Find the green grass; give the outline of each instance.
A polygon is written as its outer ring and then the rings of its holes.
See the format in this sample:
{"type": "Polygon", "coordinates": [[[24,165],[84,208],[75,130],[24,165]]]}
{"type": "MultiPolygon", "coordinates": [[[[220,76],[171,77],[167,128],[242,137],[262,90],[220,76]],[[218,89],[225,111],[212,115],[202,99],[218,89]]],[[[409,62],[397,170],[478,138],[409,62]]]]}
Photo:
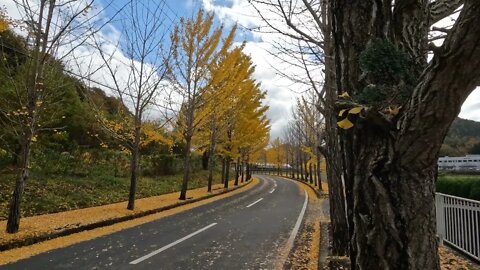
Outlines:
{"type": "Polygon", "coordinates": [[[438,178],[436,186],[437,192],[439,192],[447,194],[475,200],[480,200],[480,175],[476,175],[464,174],[466,175],[458,174],[440,174],[438,178]]]}
{"type": "MultiPolygon", "coordinates": [[[[128,177],[114,177],[109,174],[93,173],[90,177],[58,176],[47,176],[33,175],[27,183],[22,202],[22,216],[30,216],[42,214],[59,212],[69,210],[107,204],[124,201],[128,199],[130,181],[128,177]]],[[[174,174],[176,175],[162,176],[157,178],[145,177],[140,178],[137,185],[137,189],[136,198],[141,198],[179,191],[181,186],[182,178],[183,174],[174,174]]],[[[8,211],[8,206],[14,186],[14,176],[4,174],[0,176],[0,219],[5,219],[8,211]]],[[[204,170],[197,170],[192,173],[189,183],[189,189],[207,186],[208,171],[204,170]]],[[[214,175],[214,183],[220,183],[220,174],[217,170],[214,175]]]]}

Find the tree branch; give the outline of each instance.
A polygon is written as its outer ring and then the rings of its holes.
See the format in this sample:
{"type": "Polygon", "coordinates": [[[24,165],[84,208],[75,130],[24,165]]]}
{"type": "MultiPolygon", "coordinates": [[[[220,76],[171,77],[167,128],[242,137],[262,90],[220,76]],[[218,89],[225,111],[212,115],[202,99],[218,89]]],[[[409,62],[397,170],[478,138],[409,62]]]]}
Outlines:
{"type": "Polygon", "coordinates": [[[464,2],[464,0],[437,0],[436,2],[430,3],[428,7],[430,16],[429,19],[430,26],[436,23],[442,19],[453,14],[455,10],[459,8],[464,2]]]}

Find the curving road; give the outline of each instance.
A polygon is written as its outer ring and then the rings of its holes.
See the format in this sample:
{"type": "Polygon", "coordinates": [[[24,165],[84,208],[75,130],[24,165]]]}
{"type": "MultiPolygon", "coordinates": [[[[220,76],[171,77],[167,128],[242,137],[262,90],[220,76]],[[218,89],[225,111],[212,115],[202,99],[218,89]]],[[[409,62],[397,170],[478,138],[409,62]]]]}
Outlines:
{"type": "Polygon", "coordinates": [[[0,269],[204,269],[274,269],[283,260],[281,252],[289,249],[293,243],[295,229],[299,227],[308,201],[305,192],[294,182],[273,176],[259,175],[260,182],[256,187],[235,195],[173,215],[118,232],[41,254],[12,264],[1,266],[0,269]]]}

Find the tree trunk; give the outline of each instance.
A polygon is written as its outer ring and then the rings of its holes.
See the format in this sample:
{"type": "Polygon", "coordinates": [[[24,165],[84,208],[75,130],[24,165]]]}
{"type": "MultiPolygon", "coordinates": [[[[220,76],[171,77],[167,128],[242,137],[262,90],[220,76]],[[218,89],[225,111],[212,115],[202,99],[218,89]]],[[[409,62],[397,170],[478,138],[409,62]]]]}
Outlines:
{"type": "MultiPolygon", "coordinates": [[[[346,208],[343,182],[341,177],[342,173],[342,161],[340,155],[339,139],[337,131],[337,114],[334,106],[327,105],[325,109],[326,111],[325,119],[326,143],[327,156],[326,163],[327,180],[329,191],[329,201],[331,222],[332,238],[332,255],[339,256],[343,256],[348,255],[350,239],[346,208]]],[[[329,56],[325,58],[325,79],[324,88],[326,95],[326,104],[334,104],[338,94],[335,84],[335,63],[333,60],[333,46],[330,35],[325,35],[325,53],[329,56]]],[[[331,24],[327,24],[327,33],[331,33],[331,24]]],[[[331,16],[330,11],[328,17],[331,16]]]]}
{"type": "Polygon", "coordinates": [[[299,179],[303,181],[305,179],[304,177],[303,162],[302,154],[300,152],[299,154],[299,162],[300,172],[299,179]]]}
{"type": "Polygon", "coordinates": [[[244,164],[246,163],[242,162],[241,165],[241,183],[243,183],[245,179],[244,176],[245,178],[244,173],[244,164]]]}
{"type": "Polygon", "coordinates": [[[221,182],[223,185],[226,177],[226,165],[225,158],[222,158],[222,167],[221,178],[221,182]]]}
{"type": "MultiPolygon", "coordinates": [[[[211,144],[210,147],[210,153],[208,161],[208,192],[211,192],[212,188],[213,177],[214,161],[214,157],[215,155],[213,154],[214,152],[215,146],[211,144]]],[[[222,176],[223,178],[223,175],[222,176]]]]}
{"type": "Polygon", "coordinates": [[[235,177],[234,186],[238,186],[239,179],[240,175],[240,158],[237,158],[237,162],[235,164],[235,177]]]}
{"type": "Polygon", "coordinates": [[[130,182],[129,197],[128,202],[127,209],[132,210],[134,209],[137,183],[139,171],[140,151],[141,129],[141,121],[137,118],[135,122],[136,127],[134,133],[134,140],[131,153],[131,168],[130,166],[131,174],[130,182]]]}
{"type": "Polygon", "coordinates": [[[185,150],[185,154],[183,162],[184,170],[182,185],[179,200],[186,200],[186,194],[188,187],[188,183],[190,176],[190,166],[191,150],[190,152],[191,144],[191,136],[187,136],[186,141],[185,150]]]}
{"type": "Polygon", "coordinates": [[[31,142],[32,136],[30,132],[25,135],[26,139],[21,145],[21,149],[20,168],[20,172],[17,177],[14,192],[13,190],[12,198],[10,202],[8,220],[6,229],[7,233],[17,233],[19,229],[20,224],[21,212],[20,213],[22,199],[26,182],[27,182],[29,175],[30,154],[31,150],[31,142]]]}
{"type": "Polygon", "coordinates": [[[228,188],[229,186],[230,164],[230,158],[227,158],[226,161],[226,168],[225,168],[226,170],[224,182],[224,188],[228,188]]]}
{"type": "Polygon", "coordinates": [[[312,184],[313,184],[313,179],[312,168],[312,164],[309,164],[309,183],[312,184]]]}
{"type": "Polygon", "coordinates": [[[364,88],[358,58],[371,41],[378,38],[387,39],[408,54],[413,62],[409,66],[417,80],[413,90],[398,116],[387,120],[373,110],[353,128],[342,133],[347,182],[353,182],[350,193],[352,197],[354,232],[352,240],[355,246],[353,262],[357,269],[440,269],[437,250],[434,196],[438,154],[443,140],[451,123],[459,113],[462,103],[479,83],[480,65],[480,1],[466,0],[455,25],[449,33],[441,48],[434,50],[434,56],[426,68],[426,43],[429,24],[428,13],[429,1],[399,1],[392,10],[391,6],[378,7],[379,1],[368,0],[360,1],[337,0],[332,3],[336,55],[337,89],[348,91],[352,96],[364,88]]]}
{"type": "Polygon", "coordinates": [[[317,170],[318,172],[317,166],[315,163],[313,166],[313,172],[314,184],[317,188],[318,186],[318,177],[317,170]]]}
{"type": "Polygon", "coordinates": [[[249,162],[247,162],[246,167],[246,171],[247,177],[246,179],[247,181],[250,180],[252,175],[250,174],[252,173],[251,170],[251,166],[249,162]]]}
{"type": "Polygon", "coordinates": [[[319,157],[317,161],[316,168],[317,168],[316,171],[316,176],[318,184],[319,190],[322,191],[323,191],[322,181],[321,174],[321,169],[320,154],[319,157]]]}

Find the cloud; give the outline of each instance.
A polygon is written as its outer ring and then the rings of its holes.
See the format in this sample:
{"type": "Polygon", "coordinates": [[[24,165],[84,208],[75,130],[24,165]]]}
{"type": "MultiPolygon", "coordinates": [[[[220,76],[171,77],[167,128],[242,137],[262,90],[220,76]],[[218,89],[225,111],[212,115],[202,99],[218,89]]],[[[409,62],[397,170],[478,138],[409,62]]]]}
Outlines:
{"type": "MultiPolygon", "coordinates": [[[[284,46],[294,46],[295,42],[287,43],[293,41],[280,34],[268,32],[255,31],[246,37],[248,37],[244,51],[250,55],[255,66],[256,66],[254,76],[261,84],[263,89],[267,91],[266,102],[269,107],[267,115],[271,122],[271,139],[283,136],[289,122],[292,118],[291,113],[296,103],[296,99],[309,88],[305,83],[296,82],[282,76],[279,72],[284,73],[290,76],[300,79],[305,76],[305,72],[302,68],[292,65],[277,57],[282,54],[276,47],[280,43],[284,46]]],[[[203,0],[203,6],[208,11],[212,11],[223,23],[228,24],[239,23],[241,29],[262,29],[266,26],[264,21],[250,3],[245,0],[233,0],[225,1],[203,0]]],[[[286,32],[290,31],[281,19],[276,11],[269,7],[265,6],[261,8],[263,17],[271,19],[272,23],[279,29],[286,32]]],[[[283,59],[288,59],[292,61],[299,61],[295,59],[289,59],[287,55],[282,55],[283,59]]]]}
{"type": "Polygon", "coordinates": [[[480,121],[480,87],[477,87],[469,96],[465,102],[464,103],[460,112],[459,117],[472,120],[479,121],[480,121]]]}

